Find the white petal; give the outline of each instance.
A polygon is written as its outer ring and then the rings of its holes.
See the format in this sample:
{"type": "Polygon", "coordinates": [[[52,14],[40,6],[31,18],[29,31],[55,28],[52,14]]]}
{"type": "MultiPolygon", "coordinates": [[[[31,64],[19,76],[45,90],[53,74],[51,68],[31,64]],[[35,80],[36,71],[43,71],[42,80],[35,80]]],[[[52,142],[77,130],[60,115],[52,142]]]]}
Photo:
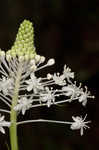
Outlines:
{"type": "Polygon", "coordinates": [[[49,100],[48,99],[47,103],[48,109],[51,105],[51,101],[49,100]]]}
{"type": "Polygon", "coordinates": [[[32,81],[33,80],[36,78],[34,74],[35,73],[31,73],[30,78],[31,76],[32,81]]]}
{"type": "Polygon", "coordinates": [[[33,87],[33,85],[31,84],[27,86],[27,91],[31,91],[33,87]]]}
{"type": "Polygon", "coordinates": [[[5,134],[5,129],[4,131],[3,127],[0,127],[0,131],[4,134],[5,134]]]}
{"type": "Polygon", "coordinates": [[[15,111],[17,111],[21,110],[22,106],[22,104],[17,104],[14,108],[15,111]]]}
{"type": "Polygon", "coordinates": [[[81,103],[83,104],[81,105],[86,106],[87,102],[87,99],[81,103]]]}
{"type": "Polygon", "coordinates": [[[6,116],[1,116],[0,119],[0,121],[3,121],[5,117],[6,116]]]}
{"type": "Polygon", "coordinates": [[[3,90],[2,90],[5,96],[6,95],[8,94],[8,90],[7,87],[3,87],[3,90]]]}
{"type": "Polygon", "coordinates": [[[24,115],[26,110],[24,107],[22,110],[22,114],[24,115]]]}
{"type": "Polygon", "coordinates": [[[30,84],[31,83],[31,79],[30,79],[26,81],[25,82],[25,83],[30,84]]]}
{"type": "Polygon", "coordinates": [[[84,98],[82,94],[79,99],[79,102],[82,102],[84,98]]]}
{"type": "Polygon", "coordinates": [[[80,131],[81,137],[83,134],[83,126],[80,131]]]}
{"type": "Polygon", "coordinates": [[[72,96],[73,94],[73,92],[72,91],[68,91],[68,92],[64,94],[67,96],[72,96]]]}

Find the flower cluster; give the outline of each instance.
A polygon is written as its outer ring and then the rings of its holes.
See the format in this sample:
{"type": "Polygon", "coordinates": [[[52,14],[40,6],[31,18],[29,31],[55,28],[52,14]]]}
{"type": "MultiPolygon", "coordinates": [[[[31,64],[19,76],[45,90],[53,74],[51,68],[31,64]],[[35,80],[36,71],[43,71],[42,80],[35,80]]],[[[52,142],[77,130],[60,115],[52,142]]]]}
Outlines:
{"type": "MultiPolygon", "coordinates": [[[[18,116],[19,112],[23,115],[25,115],[26,111],[33,108],[34,107],[47,106],[48,108],[52,105],[61,104],[61,103],[70,102],[76,100],[81,103],[84,107],[87,103],[88,98],[94,98],[94,96],[91,96],[90,92],[88,91],[87,87],[82,88],[81,83],[78,87],[74,79],[74,72],[72,72],[70,68],[65,65],[64,66],[62,74],[58,73],[51,74],[49,73],[44,77],[38,76],[38,72],[46,67],[53,66],[55,62],[56,61],[52,58],[47,61],[46,60],[44,56],[37,55],[35,49],[33,38],[33,28],[31,22],[25,20],[20,26],[15,42],[11,49],[5,53],[4,51],[0,50],[0,75],[1,73],[0,80],[0,100],[1,100],[11,109],[9,110],[0,109],[0,111],[11,114],[13,111],[17,113],[18,116]],[[13,103],[14,99],[16,101],[13,103]]],[[[90,122],[85,122],[85,118],[83,119],[77,116],[78,117],[72,117],[74,121],[75,122],[61,122],[67,124],[65,123],[72,125],[69,127],[73,130],[81,129],[81,135],[83,135],[83,128],[89,128],[86,124],[90,122]]],[[[10,127],[9,126],[13,124],[12,120],[8,121],[10,122],[4,121],[4,116],[0,118],[0,131],[5,134],[3,127],[4,126],[10,127]]],[[[17,122],[17,125],[23,123],[21,122],[17,122]]],[[[25,121],[28,122],[35,122],[33,121],[25,121]]],[[[44,122],[44,120],[39,120],[44,122]]]]}

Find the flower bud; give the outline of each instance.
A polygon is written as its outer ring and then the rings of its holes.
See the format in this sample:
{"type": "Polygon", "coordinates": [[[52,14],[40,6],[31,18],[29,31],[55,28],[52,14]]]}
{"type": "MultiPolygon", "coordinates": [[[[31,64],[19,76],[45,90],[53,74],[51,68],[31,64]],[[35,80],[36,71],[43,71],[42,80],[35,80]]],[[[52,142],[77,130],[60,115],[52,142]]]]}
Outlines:
{"type": "Polygon", "coordinates": [[[55,60],[52,58],[48,60],[47,65],[50,66],[54,64],[55,64],[55,60]]]}

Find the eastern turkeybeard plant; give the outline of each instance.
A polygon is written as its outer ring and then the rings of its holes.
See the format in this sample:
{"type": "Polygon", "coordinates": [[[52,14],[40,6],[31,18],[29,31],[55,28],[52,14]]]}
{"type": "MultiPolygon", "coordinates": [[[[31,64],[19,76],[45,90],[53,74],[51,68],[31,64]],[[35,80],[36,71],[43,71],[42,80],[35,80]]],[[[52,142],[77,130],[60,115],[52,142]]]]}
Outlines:
{"type": "Polygon", "coordinates": [[[63,71],[62,74],[58,73],[51,74],[49,73],[44,77],[38,76],[38,72],[46,67],[49,67],[55,64],[55,60],[52,58],[46,61],[45,57],[37,54],[36,51],[34,44],[34,30],[31,22],[26,20],[24,20],[20,26],[14,44],[11,48],[11,49],[6,52],[0,50],[0,100],[6,104],[7,108],[7,109],[0,108],[0,112],[4,113],[8,113],[10,115],[10,119],[8,122],[5,118],[5,116],[0,114],[0,130],[4,135],[5,133],[5,127],[9,127],[10,138],[11,150],[18,150],[17,127],[18,126],[22,124],[37,122],[48,122],[53,123],[66,124],[70,125],[70,129],[73,130],[80,130],[81,137],[83,134],[83,130],[90,127],[86,124],[90,123],[90,121],[86,121],[85,122],[87,114],[84,118],[77,116],[72,116],[73,122],[64,121],[48,120],[42,119],[19,121],[18,123],[17,118],[19,114],[25,115],[26,111],[29,110],[33,109],[35,107],[40,107],[44,106],[49,108],[53,105],[64,103],[69,103],[73,101],[77,101],[83,105],[84,107],[87,103],[88,98],[94,98],[87,89],[87,87],[82,88],[82,85],[77,86],[76,82],[74,79],[74,74],[68,66],[64,65],[63,71]]]}

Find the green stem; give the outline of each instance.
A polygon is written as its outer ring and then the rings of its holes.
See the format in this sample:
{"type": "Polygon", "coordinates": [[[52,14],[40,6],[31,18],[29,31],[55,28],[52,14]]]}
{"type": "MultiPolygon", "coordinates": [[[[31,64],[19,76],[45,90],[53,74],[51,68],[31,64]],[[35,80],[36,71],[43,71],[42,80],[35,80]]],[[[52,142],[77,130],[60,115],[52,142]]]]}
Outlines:
{"type": "Polygon", "coordinates": [[[19,91],[20,83],[21,76],[22,72],[22,64],[19,64],[18,71],[17,72],[15,84],[14,93],[12,100],[11,112],[10,117],[11,124],[10,129],[10,138],[11,150],[18,150],[18,146],[17,131],[17,124],[16,126],[17,120],[17,113],[14,109],[14,108],[17,104],[19,91]]]}

